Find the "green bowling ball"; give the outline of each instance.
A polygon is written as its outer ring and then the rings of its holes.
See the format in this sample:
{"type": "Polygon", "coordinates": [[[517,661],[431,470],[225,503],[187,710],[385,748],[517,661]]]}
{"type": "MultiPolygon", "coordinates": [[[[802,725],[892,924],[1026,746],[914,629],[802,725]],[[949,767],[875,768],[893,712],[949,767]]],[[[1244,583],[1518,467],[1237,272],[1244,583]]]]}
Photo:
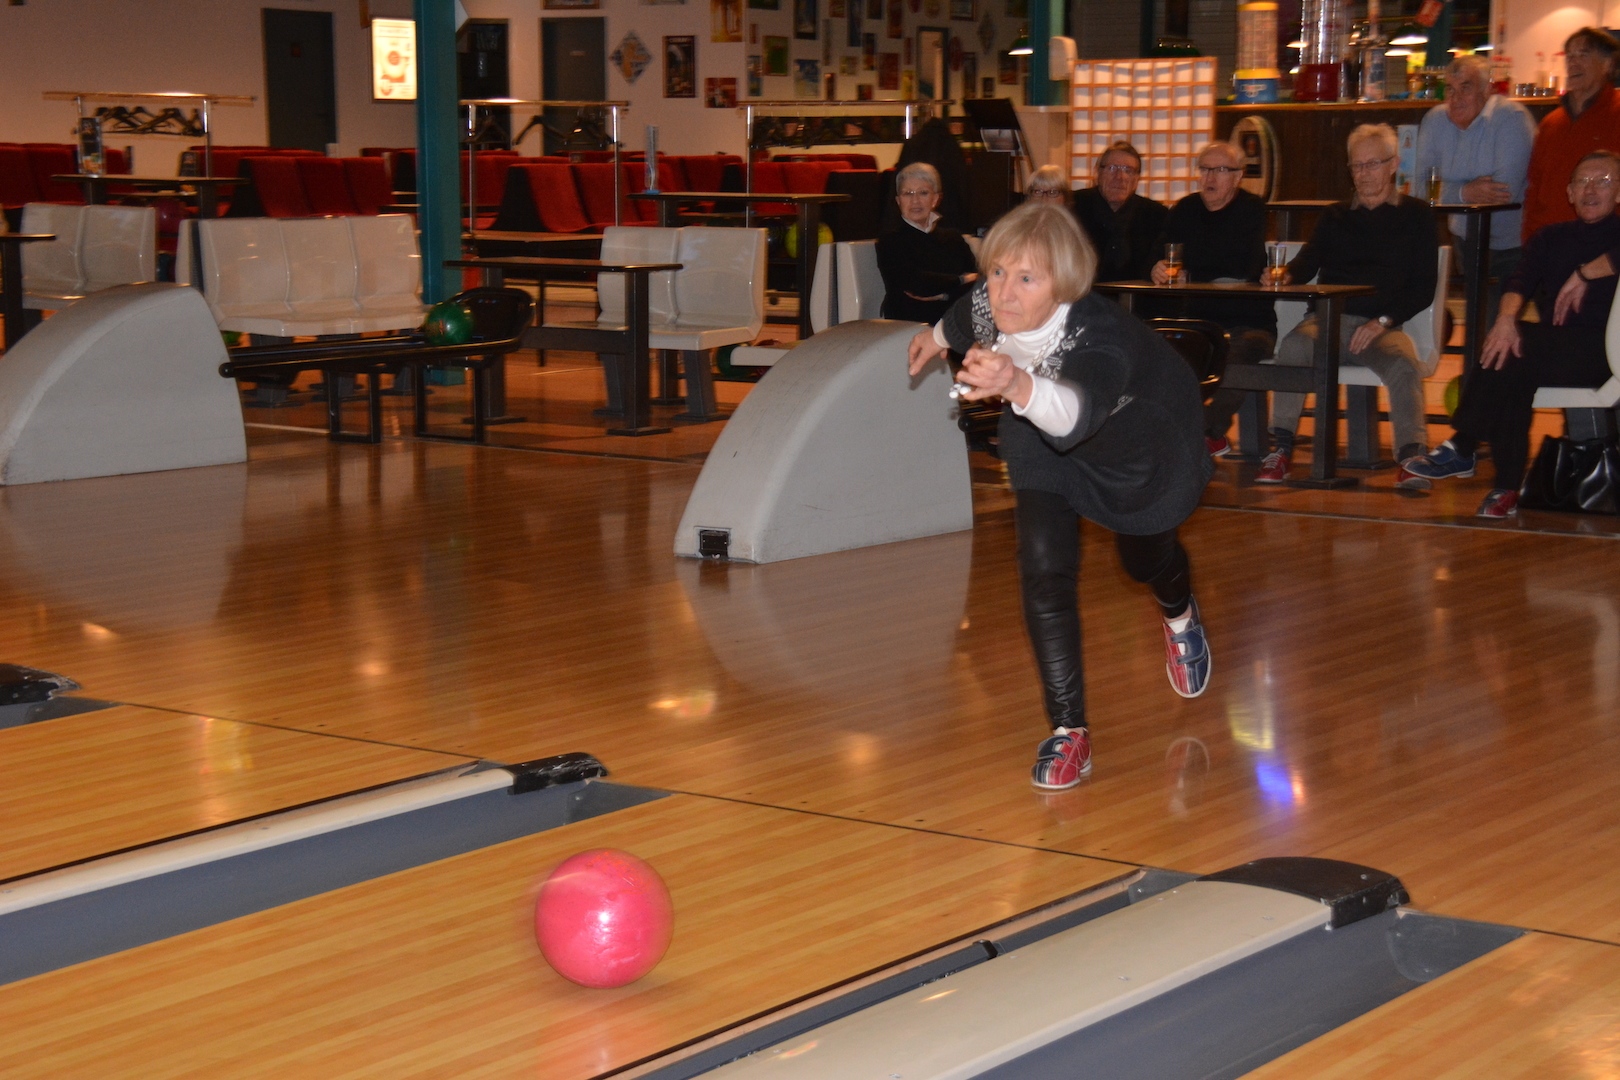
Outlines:
{"type": "Polygon", "coordinates": [[[1446,385],[1444,392],[1444,404],[1448,415],[1454,415],[1457,410],[1460,398],[1460,376],[1452,378],[1446,385]]]}
{"type": "Polygon", "coordinates": [[[458,345],[468,343],[474,337],[474,321],[472,313],[465,305],[447,300],[434,305],[430,308],[422,327],[426,339],[430,345],[458,345]]]}

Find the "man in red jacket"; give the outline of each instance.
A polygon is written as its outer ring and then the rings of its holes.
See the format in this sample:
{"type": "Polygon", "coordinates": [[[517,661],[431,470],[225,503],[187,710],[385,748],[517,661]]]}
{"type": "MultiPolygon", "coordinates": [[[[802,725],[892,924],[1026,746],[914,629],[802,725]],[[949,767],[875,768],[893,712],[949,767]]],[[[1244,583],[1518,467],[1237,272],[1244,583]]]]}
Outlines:
{"type": "Polygon", "coordinates": [[[1532,148],[1520,236],[1526,241],[1539,229],[1551,223],[1572,220],[1575,214],[1566,196],[1566,182],[1580,160],[1592,151],[1620,149],[1620,91],[1613,87],[1612,78],[1620,41],[1601,28],[1585,27],[1570,35],[1565,44],[1566,90],[1561,106],[1548,114],[1539,125],[1532,148]]]}

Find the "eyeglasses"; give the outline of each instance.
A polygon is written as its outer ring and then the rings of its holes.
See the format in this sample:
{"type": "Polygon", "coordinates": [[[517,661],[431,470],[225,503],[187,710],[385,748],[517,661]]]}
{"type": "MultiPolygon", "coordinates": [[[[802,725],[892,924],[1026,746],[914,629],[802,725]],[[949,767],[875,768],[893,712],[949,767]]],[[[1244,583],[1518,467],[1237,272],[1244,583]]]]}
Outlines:
{"type": "Polygon", "coordinates": [[[1616,178],[1608,174],[1574,177],[1569,184],[1573,187],[1610,187],[1616,183],[1616,178]]]}
{"type": "Polygon", "coordinates": [[[1394,156],[1370,161],[1356,162],[1351,162],[1348,166],[1353,173],[1365,172],[1377,169],[1390,163],[1396,160],[1394,156]]]}
{"type": "Polygon", "coordinates": [[[929,189],[918,189],[916,190],[905,190],[898,193],[900,198],[915,198],[930,197],[938,193],[929,189]]]}
{"type": "Polygon", "coordinates": [[[1198,166],[1199,173],[1207,175],[1226,175],[1238,173],[1242,171],[1240,167],[1226,166],[1198,166]]]}
{"type": "Polygon", "coordinates": [[[1099,169],[1099,173],[1110,173],[1116,175],[1137,175],[1140,171],[1139,167],[1134,166],[1119,164],[1102,165],[1099,169]]]}
{"type": "Polygon", "coordinates": [[[1027,192],[1028,197],[1036,198],[1055,199],[1061,199],[1064,195],[1063,191],[1056,189],[1032,189],[1027,192]]]}

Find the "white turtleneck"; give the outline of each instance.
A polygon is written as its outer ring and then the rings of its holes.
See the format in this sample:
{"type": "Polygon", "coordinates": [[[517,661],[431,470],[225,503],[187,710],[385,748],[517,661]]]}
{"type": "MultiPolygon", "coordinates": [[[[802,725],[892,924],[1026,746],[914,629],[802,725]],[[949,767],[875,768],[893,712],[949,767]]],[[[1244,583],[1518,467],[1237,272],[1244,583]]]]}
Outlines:
{"type": "MultiPolygon", "coordinates": [[[[1029,420],[1045,433],[1061,438],[1074,430],[1080,415],[1079,388],[1033,371],[1035,365],[1054,348],[1064,332],[1070,303],[1059,304],[1050,318],[1040,327],[1026,331],[999,335],[992,349],[1010,358],[1016,366],[1030,374],[1032,386],[1029,401],[1022,406],[1009,402],[1015,413],[1029,420]]],[[[942,326],[935,324],[934,339],[940,345],[947,348],[949,343],[943,340],[942,326]]]]}

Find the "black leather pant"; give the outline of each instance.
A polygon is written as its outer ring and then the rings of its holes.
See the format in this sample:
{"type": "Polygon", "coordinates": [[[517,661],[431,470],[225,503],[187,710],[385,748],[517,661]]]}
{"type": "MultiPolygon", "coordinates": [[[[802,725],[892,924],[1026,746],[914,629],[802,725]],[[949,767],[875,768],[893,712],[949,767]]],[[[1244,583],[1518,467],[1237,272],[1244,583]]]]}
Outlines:
{"type": "MultiPolygon", "coordinates": [[[[1042,681],[1049,725],[1073,728],[1085,725],[1084,686],[1077,587],[1080,557],[1079,517],[1062,496],[1040,491],[1017,492],[1016,522],[1021,592],[1026,624],[1042,681]]],[[[1191,600],[1190,565],[1175,529],[1152,535],[1115,534],[1122,566],[1132,579],[1148,584],[1168,619],[1184,614],[1191,600]]]]}

